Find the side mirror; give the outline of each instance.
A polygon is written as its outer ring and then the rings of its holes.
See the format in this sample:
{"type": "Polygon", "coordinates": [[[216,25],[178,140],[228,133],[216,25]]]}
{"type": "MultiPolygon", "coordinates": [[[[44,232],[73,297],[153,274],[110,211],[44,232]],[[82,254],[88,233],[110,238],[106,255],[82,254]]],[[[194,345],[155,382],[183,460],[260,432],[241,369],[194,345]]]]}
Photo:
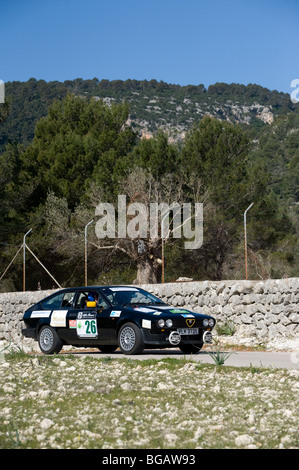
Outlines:
{"type": "Polygon", "coordinates": [[[86,305],[88,309],[89,308],[95,308],[96,306],[96,302],[94,301],[88,301],[86,305]]]}

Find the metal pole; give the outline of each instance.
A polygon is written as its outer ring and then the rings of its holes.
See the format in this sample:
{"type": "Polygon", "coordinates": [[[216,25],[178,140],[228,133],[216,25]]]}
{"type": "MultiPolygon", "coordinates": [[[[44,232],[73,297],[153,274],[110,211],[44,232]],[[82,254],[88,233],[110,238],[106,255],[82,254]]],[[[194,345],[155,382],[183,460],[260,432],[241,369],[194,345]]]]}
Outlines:
{"type": "Polygon", "coordinates": [[[90,224],[94,222],[94,220],[91,220],[87,225],[86,223],[85,230],[85,286],[87,286],[87,229],[90,224]]]}
{"type": "Polygon", "coordinates": [[[244,214],[244,229],[245,247],[245,270],[246,280],[248,279],[247,266],[247,234],[246,217],[247,211],[252,207],[254,203],[251,203],[245,211],[244,214]]]}
{"type": "Polygon", "coordinates": [[[26,267],[26,262],[25,258],[26,252],[26,244],[25,240],[27,235],[32,231],[32,228],[24,235],[23,240],[23,290],[25,293],[26,287],[25,282],[26,273],[25,275],[26,267]]]}
{"type": "Polygon", "coordinates": [[[164,216],[161,221],[161,232],[162,250],[162,283],[164,283],[165,266],[164,265],[164,246],[163,229],[163,223],[166,217],[169,216],[169,212],[167,212],[164,216]]]}
{"type": "Polygon", "coordinates": [[[164,247],[163,236],[162,239],[162,283],[164,283],[164,247]]]}

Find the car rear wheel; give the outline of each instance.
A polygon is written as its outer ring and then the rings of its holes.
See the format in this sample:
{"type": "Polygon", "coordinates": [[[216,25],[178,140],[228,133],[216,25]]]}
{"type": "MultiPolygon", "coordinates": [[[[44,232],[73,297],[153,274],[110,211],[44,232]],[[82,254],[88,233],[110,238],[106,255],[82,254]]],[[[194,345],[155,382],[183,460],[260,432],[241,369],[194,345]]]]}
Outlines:
{"type": "Polygon", "coordinates": [[[50,354],[59,353],[63,346],[63,344],[59,337],[57,333],[54,329],[47,325],[41,328],[39,333],[38,340],[39,346],[41,350],[44,354],[50,354]]]}
{"type": "Polygon", "coordinates": [[[179,345],[179,349],[184,353],[188,354],[193,353],[195,354],[199,352],[201,349],[203,345],[202,342],[201,344],[195,345],[191,344],[179,345]]]}
{"type": "Polygon", "coordinates": [[[120,329],[118,337],[119,345],[121,352],[127,355],[129,354],[133,355],[136,354],[140,354],[144,348],[144,344],[143,340],[142,333],[139,327],[133,323],[125,323],[120,329]]]}

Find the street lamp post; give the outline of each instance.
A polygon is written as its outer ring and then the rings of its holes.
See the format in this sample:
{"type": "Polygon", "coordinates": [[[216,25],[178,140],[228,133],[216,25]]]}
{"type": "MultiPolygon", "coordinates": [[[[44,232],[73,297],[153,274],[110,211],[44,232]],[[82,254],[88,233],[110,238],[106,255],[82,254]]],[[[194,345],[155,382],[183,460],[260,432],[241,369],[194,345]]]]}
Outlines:
{"type": "Polygon", "coordinates": [[[247,211],[252,207],[254,203],[251,203],[245,211],[244,214],[244,229],[245,247],[245,270],[246,280],[248,279],[247,266],[247,232],[246,219],[247,211]]]}
{"type": "Polygon", "coordinates": [[[85,286],[87,286],[87,229],[90,224],[94,222],[94,220],[91,220],[87,225],[86,223],[85,230],[85,286]]]}

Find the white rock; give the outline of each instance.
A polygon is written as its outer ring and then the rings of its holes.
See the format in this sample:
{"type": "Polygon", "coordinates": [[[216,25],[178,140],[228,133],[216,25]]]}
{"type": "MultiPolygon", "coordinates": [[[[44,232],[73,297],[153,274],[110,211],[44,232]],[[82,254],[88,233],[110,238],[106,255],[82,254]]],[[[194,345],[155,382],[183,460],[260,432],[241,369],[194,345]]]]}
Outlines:
{"type": "Polygon", "coordinates": [[[242,434],[244,435],[240,435],[235,438],[235,442],[238,447],[246,447],[252,444],[253,444],[253,438],[247,434],[242,434]]]}
{"type": "Polygon", "coordinates": [[[165,390],[169,388],[168,387],[167,385],[163,383],[159,383],[157,386],[157,389],[161,390],[165,390]]]}
{"type": "Polygon", "coordinates": [[[48,398],[50,396],[51,392],[50,390],[40,390],[38,393],[39,397],[43,399],[48,398]]]}
{"type": "Polygon", "coordinates": [[[121,384],[121,388],[125,391],[129,391],[133,389],[132,388],[131,384],[126,382],[126,383],[121,384]]]}
{"type": "Polygon", "coordinates": [[[41,421],[40,426],[43,429],[49,429],[52,425],[53,427],[54,423],[51,419],[45,418],[41,421]]]}
{"type": "Polygon", "coordinates": [[[204,433],[204,429],[203,428],[199,426],[195,432],[194,439],[196,440],[200,438],[204,433]]]}
{"type": "Polygon", "coordinates": [[[172,445],[173,444],[178,440],[178,436],[176,434],[172,433],[166,433],[164,437],[168,444],[172,445]]]}
{"type": "Polygon", "coordinates": [[[2,364],[0,361],[0,366],[4,368],[9,368],[10,366],[10,364],[6,362],[2,362],[2,364]]]}

